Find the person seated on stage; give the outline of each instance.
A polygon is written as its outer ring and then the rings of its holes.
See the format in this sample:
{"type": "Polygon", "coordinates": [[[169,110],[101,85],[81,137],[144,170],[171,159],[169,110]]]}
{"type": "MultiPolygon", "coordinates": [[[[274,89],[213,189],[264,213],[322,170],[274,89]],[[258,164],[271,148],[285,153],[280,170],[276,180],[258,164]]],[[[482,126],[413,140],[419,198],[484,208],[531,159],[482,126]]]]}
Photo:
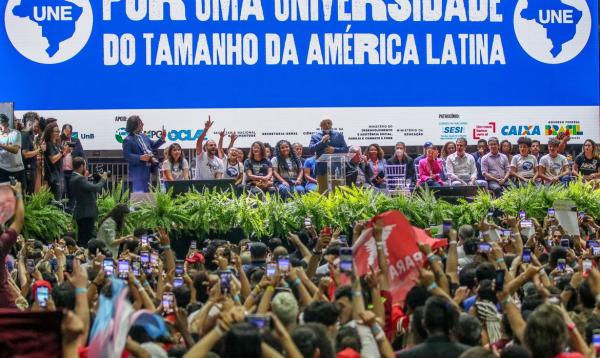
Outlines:
{"type": "Polygon", "coordinates": [[[303,185],[303,171],[302,164],[294,152],[290,143],[286,140],[280,140],[275,147],[275,156],[270,160],[273,168],[273,174],[276,186],[279,193],[283,199],[287,199],[294,192],[302,194],[306,191],[303,185]]]}
{"type": "Polygon", "coordinates": [[[475,160],[472,155],[466,153],[467,141],[465,138],[458,138],[455,143],[456,151],[448,156],[446,160],[446,173],[452,186],[461,185],[472,185],[487,186],[486,181],[477,181],[477,170],[475,160]]]}
{"type": "Polygon", "coordinates": [[[371,173],[368,165],[367,164],[367,158],[362,153],[361,147],[357,146],[351,146],[348,155],[350,159],[346,161],[346,185],[359,187],[370,186],[367,182],[366,178],[371,177],[371,173]]]}
{"type": "Polygon", "coordinates": [[[270,144],[265,142],[264,144],[265,150],[265,158],[269,160],[273,157],[273,149],[270,144]]]}
{"type": "Polygon", "coordinates": [[[478,174],[477,179],[480,180],[486,180],[481,171],[481,159],[482,159],[484,155],[488,153],[488,145],[486,140],[482,138],[478,140],[477,145],[477,151],[476,151],[472,153],[471,154],[475,160],[478,174]]]}
{"type": "Polygon", "coordinates": [[[562,182],[565,186],[571,179],[570,173],[571,173],[569,164],[565,156],[558,153],[560,142],[557,138],[550,138],[548,142],[548,154],[545,155],[540,159],[538,169],[538,175],[544,182],[547,185],[562,182]]]}
{"type": "Polygon", "coordinates": [[[204,129],[196,143],[196,159],[195,180],[209,180],[220,179],[223,177],[224,167],[222,160],[218,157],[217,153],[218,151],[216,142],[213,140],[207,140],[206,143],[203,143],[207,133],[214,123],[210,118],[205,123],[204,129]]]}
{"type": "Polygon", "coordinates": [[[531,155],[533,155],[536,159],[538,161],[538,165],[539,165],[539,161],[544,154],[541,151],[541,143],[539,140],[535,139],[533,139],[531,145],[531,155]]]}
{"type": "Polygon", "coordinates": [[[526,185],[530,183],[534,184],[537,178],[538,174],[537,168],[538,164],[537,158],[530,153],[531,143],[532,143],[531,139],[527,137],[520,137],[517,142],[520,153],[513,156],[511,162],[511,174],[517,185],[526,185]]]}
{"type": "Polygon", "coordinates": [[[438,187],[444,185],[442,178],[443,165],[441,159],[438,158],[438,154],[439,152],[437,147],[431,144],[427,149],[425,158],[420,160],[418,168],[419,176],[419,185],[431,187],[438,187]]]}
{"type": "Polygon", "coordinates": [[[500,144],[500,152],[506,156],[508,159],[510,164],[511,162],[512,164],[512,156],[513,158],[512,151],[512,146],[511,142],[505,139],[500,144]]]}
{"type": "Polygon", "coordinates": [[[318,187],[315,171],[316,163],[316,158],[317,157],[313,156],[305,160],[303,167],[305,183],[305,188],[306,192],[313,191],[317,191],[318,187]]]}
{"type": "Polygon", "coordinates": [[[388,165],[405,165],[405,178],[408,184],[410,182],[415,183],[415,169],[414,162],[413,158],[409,156],[406,152],[406,146],[404,142],[397,142],[395,146],[395,150],[394,155],[387,160],[388,165]]]}
{"type": "Polygon", "coordinates": [[[503,189],[508,187],[510,182],[508,179],[510,175],[510,166],[507,156],[499,152],[499,142],[497,138],[491,136],[488,141],[490,152],[483,156],[481,160],[481,167],[482,173],[487,180],[489,190],[493,192],[496,197],[500,197],[502,195],[503,189]]]}
{"type": "Polygon", "coordinates": [[[250,153],[244,163],[244,171],[246,175],[246,190],[253,194],[259,194],[265,192],[275,193],[275,189],[273,185],[273,172],[272,163],[266,157],[266,152],[264,144],[260,141],[256,141],[251,146],[250,153]]]}
{"type": "Polygon", "coordinates": [[[590,139],[586,139],[582,148],[582,152],[578,155],[576,157],[573,164],[573,175],[581,178],[585,182],[594,182],[595,186],[600,178],[600,160],[596,152],[596,143],[590,139]]]}
{"type": "Polygon", "coordinates": [[[367,163],[369,173],[370,171],[369,181],[374,187],[382,189],[386,187],[385,172],[386,161],[384,158],[384,152],[378,144],[372,144],[367,147],[365,154],[367,158],[367,163]]]}
{"type": "Polygon", "coordinates": [[[303,145],[300,143],[297,142],[292,144],[293,149],[296,154],[297,157],[301,162],[303,166],[305,161],[303,155],[303,145]]]}
{"type": "Polygon", "coordinates": [[[173,143],[168,147],[165,159],[162,166],[163,178],[165,181],[184,180],[189,180],[189,165],[183,154],[182,148],[179,144],[173,143]]]}
{"type": "Polygon", "coordinates": [[[225,136],[226,130],[224,129],[219,133],[218,152],[218,156],[221,160],[225,161],[227,158],[227,156],[233,147],[236,140],[237,140],[238,136],[235,131],[232,133],[228,135],[230,139],[230,141],[227,150],[227,155],[223,149],[223,141],[225,136]]]}
{"type": "Polygon", "coordinates": [[[224,162],[225,168],[223,178],[228,179],[235,179],[235,185],[236,187],[241,185],[243,180],[244,168],[243,162],[239,161],[239,157],[243,157],[243,152],[235,147],[231,147],[228,151],[228,153],[225,157],[224,162]]]}

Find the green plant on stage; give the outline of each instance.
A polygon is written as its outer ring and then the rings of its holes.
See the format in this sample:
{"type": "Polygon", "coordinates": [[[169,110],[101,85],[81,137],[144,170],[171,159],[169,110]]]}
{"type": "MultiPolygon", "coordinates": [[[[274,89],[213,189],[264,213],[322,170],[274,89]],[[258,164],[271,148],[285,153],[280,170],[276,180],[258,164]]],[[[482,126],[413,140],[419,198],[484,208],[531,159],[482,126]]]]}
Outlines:
{"type": "Polygon", "coordinates": [[[142,203],[137,209],[129,215],[136,228],[146,228],[153,229],[161,227],[166,229],[171,232],[178,230],[185,230],[190,222],[188,217],[183,209],[185,202],[185,197],[182,196],[174,198],[172,196],[172,189],[167,192],[163,192],[158,188],[152,188],[151,192],[152,196],[152,202],[142,203]]]}
{"type": "Polygon", "coordinates": [[[568,199],[565,190],[562,186],[554,186],[550,187],[530,185],[519,187],[514,187],[506,191],[501,198],[495,200],[494,205],[509,215],[516,216],[519,211],[523,210],[527,213],[528,217],[536,218],[537,220],[541,220],[546,216],[548,208],[552,207],[555,200],[562,199],[568,199]]]}
{"type": "Polygon", "coordinates": [[[256,209],[260,216],[263,220],[265,232],[264,236],[273,237],[285,238],[289,232],[294,232],[299,229],[301,223],[294,214],[293,206],[294,204],[294,199],[287,202],[283,201],[278,195],[272,195],[267,193],[264,199],[259,203],[256,209]]]}
{"type": "Polygon", "coordinates": [[[25,199],[25,219],[23,231],[24,237],[28,239],[38,239],[46,243],[51,242],[61,236],[71,228],[72,224],[72,217],[50,203],[53,199],[53,195],[47,188],[43,188],[42,190],[31,195],[27,195],[25,199]]]}

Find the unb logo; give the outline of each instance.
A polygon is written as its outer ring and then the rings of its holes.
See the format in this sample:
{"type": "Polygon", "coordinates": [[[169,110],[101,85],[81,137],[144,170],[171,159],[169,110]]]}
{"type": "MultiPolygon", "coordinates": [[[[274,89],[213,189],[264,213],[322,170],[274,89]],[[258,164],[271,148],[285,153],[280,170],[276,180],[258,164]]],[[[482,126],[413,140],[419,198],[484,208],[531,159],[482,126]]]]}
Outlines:
{"type": "Polygon", "coordinates": [[[117,142],[122,143],[123,143],[128,134],[125,128],[118,128],[115,134],[115,138],[117,142]]]}

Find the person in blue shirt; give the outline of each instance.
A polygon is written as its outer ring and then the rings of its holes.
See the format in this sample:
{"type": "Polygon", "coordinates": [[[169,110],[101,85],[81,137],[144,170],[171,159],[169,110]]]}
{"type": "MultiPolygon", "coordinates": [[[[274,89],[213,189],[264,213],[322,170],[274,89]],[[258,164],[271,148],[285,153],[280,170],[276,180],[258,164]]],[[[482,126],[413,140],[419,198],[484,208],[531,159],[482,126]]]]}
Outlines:
{"type": "Polygon", "coordinates": [[[165,143],[166,132],[163,126],[160,138],[156,141],[151,141],[143,132],[143,122],[139,116],[133,115],[128,118],[126,128],[128,134],[123,143],[123,156],[129,165],[129,176],[132,183],[132,192],[149,192],[150,171],[152,166],[159,163],[152,151],[156,150],[165,143]]]}
{"type": "Polygon", "coordinates": [[[305,160],[303,168],[304,168],[305,190],[308,191],[317,191],[317,180],[315,174],[316,161],[316,157],[313,156],[305,160]]]}
{"type": "MultiPolygon", "coordinates": [[[[321,131],[313,134],[310,141],[309,150],[314,153],[317,159],[324,154],[347,153],[348,149],[342,132],[332,131],[333,124],[331,119],[326,118],[321,121],[320,124],[321,131]]],[[[324,192],[327,187],[326,165],[324,163],[316,165],[315,172],[317,178],[319,191],[324,192]]]]}

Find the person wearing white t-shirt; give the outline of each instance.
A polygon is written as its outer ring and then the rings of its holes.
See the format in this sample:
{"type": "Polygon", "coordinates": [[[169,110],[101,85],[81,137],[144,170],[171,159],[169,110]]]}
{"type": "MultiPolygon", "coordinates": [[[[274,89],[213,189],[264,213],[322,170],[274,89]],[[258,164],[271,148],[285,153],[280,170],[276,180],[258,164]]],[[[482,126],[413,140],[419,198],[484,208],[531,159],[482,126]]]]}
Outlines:
{"type": "Polygon", "coordinates": [[[532,141],[529,137],[520,137],[517,142],[519,150],[519,154],[513,156],[511,162],[511,175],[514,179],[517,185],[526,185],[529,183],[535,183],[538,176],[538,162],[535,156],[534,157],[530,152],[532,141]]]}
{"type": "Polygon", "coordinates": [[[163,176],[164,174],[164,180],[168,181],[181,180],[189,180],[189,165],[183,154],[181,146],[177,143],[173,143],[168,147],[167,154],[162,166],[163,176]]]}
{"type": "Polygon", "coordinates": [[[446,158],[446,173],[448,178],[453,186],[468,185],[476,185],[484,187],[487,187],[487,182],[482,180],[477,180],[478,173],[475,160],[473,156],[465,152],[467,146],[467,142],[465,138],[457,138],[455,145],[457,150],[446,158]]]}
{"type": "Polygon", "coordinates": [[[210,118],[205,123],[204,129],[197,141],[196,146],[196,159],[195,180],[209,180],[220,179],[223,177],[224,167],[222,160],[217,155],[218,150],[217,147],[217,143],[213,140],[209,140],[205,143],[203,143],[207,132],[214,123],[210,118]]]}
{"type": "Polygon", "coordinates": [[[558,148],[561,142],[555,138],[550,138],[548,142],[548,148],[549,154],[545,155],[540,159],[538,169],[538,175],[544,182],[547,185],[561,182],[566,185],[571,179],[570,174],[570,167],[566,157],[558,153],[558,148]]]}

